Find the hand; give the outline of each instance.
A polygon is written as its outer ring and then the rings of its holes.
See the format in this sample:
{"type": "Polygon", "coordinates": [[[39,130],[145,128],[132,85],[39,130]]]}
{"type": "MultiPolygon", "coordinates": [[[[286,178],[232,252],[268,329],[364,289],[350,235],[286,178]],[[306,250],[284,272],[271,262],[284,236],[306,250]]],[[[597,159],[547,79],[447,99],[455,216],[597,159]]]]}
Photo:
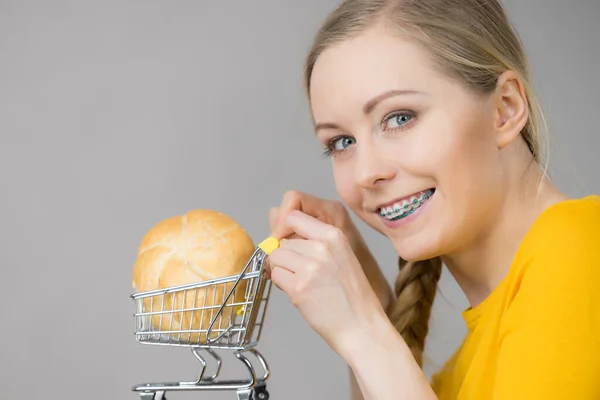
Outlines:
{"type": "MultiPolygon", "coordinates": [[[[297,237],[293,229],[287,222],[287,215],[294,210],[298,210],[313,217],[322,222],[337,228],[345,235],[348,242],[383,307],[387,309],[394,299],[393,292],[382,272],[359,231],[354,224],[346,208],[338,201],[327,200],[298,191],[289,191],[283,196],[283,200],[279,207],[273,207],[269,213],[269,222],[272,236],[278,238],[293,238],[297,237]]],[[[270,272],[267,267],[266,272],[268,278],[270,272]]]]}
{"type": "Polygon", "coordinates": [[[375,324],[386,318],[380,302],[370,285],[344,233],[338,228],[325,223],[298,210],[287,213],[285,221],[296,237],[282,240],[279,247],[270,254],[268,261],[271,271],[271,280],[279,288],[284,291],[312,328],[339,354],[343,357],[367,339],[375,324]]]}

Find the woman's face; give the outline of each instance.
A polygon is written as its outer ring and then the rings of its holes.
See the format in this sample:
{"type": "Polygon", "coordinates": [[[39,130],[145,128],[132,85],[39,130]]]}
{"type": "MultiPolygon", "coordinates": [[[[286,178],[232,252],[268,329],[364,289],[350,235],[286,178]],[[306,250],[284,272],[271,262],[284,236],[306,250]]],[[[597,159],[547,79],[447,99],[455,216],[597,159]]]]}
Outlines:
{"type": "Polygon", "coordinates": [[[494,133],[495,99],[476,95],[435,70],[425,51],[413,43],[389,35],[380,29],[375,29],[327,49],[318,59],[313,72],[311,84],[311,106],[318,138],[331,158],[336,186],[343,201],[367,224],[391,239],[400,255],[407,260],[425,259],[458,251],[480,237],[497,215],[505,189],[499,151],[494,133]]]}

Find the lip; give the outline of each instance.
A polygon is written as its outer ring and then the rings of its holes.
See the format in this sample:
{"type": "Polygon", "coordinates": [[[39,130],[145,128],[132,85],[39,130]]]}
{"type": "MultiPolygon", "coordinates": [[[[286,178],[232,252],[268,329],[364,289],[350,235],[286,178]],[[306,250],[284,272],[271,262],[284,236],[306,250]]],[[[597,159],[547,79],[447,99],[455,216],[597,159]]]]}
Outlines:
{"type": "Polygon", "coordinates": [[[392,229],[396,229],[402,227],[410,223],[421,216],[424,212],[426,213],[429,208],[431,200],[435,199],[435,191],[418,209],[406,216],[402,218],[394,220],[389,220],[386,218],[379,216],[379,219],[385,228],[392,229]]]}
{"type": "Polygon", "coordinates": [[[430,190],[436,190],[433,188],[427,188],[429,189],[424,189],[413,193],[403,197],[398,198],[389,202],[378,205],[374,210],[374,212],[379,212],[379,210],[385,207],[389,207],[395,204],[396,203],[401,202],[404,200],[409,200],[412,196],[416,196],[421,193],[430,190]]]}

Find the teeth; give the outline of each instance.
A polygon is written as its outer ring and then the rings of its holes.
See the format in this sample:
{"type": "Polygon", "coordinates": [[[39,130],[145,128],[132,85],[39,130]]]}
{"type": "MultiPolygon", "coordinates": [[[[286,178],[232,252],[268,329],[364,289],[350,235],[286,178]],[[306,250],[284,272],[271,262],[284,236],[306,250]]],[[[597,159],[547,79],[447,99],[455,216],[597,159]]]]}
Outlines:
{"type": "Polygon", "coordinates": [[[391,206],[380,209],[380,216],[384,217],[388,219],[394,219],[406,215],[411,212],[419,208],[434,192],[428,190],[420,193],[416,196],[411,196],[410,199],[405,199],[396,203],[391,206]]]}

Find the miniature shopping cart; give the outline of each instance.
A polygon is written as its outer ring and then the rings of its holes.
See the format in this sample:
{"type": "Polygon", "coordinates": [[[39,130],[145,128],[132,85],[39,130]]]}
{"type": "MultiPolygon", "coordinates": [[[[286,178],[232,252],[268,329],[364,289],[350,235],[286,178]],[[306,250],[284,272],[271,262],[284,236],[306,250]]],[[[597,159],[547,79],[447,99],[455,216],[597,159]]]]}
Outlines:
{"type": "Polygon", "coordinates": [[[270,373],[266,361],[255,347],[259,341],[271,289],[271,281],[265,277],[263,270],[265,259],[280,244],[275,238],[269,238],[259,244],[240,274],[196,283],[132,294],[135,305],[135,334],[138,342],[146,344],[188,347],[201,364],[201,370],[196,380],[188,382],[148,383],[135,386],[131,390],[140,393],[142,400],[166,400],[166,392],[171,391],[229,390],[236,392],[238,400],[267,400],[269,395],[266,389],[266,381],[270,373]],[[234,380],[218,380],[222,361],[216,352],[221,349],[228,350],[245,365],[249,375],[244,379],[234,380]],[[208,361],[216,363],[215,371],[209,375],[207,371],[208,361]],[[254,364],[248,357],[252,353],[254,364]]]}

